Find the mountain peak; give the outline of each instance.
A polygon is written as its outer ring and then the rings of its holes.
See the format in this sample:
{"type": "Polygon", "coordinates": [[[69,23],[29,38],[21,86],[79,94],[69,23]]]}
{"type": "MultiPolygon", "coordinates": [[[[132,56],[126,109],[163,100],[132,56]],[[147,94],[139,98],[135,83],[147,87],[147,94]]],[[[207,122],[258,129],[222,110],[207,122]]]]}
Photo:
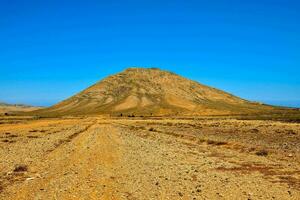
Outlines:
{"type": "Polygon", "coordinates": [[[141,75],[146,74],[157,74],[155,75],[162,74],[160,75],[165,74],[174,74],[174,73],[164,70],[160,70],[162,69],[152,67],[152,68],[135,67],[130,67],[126,69],[122,72],[118,74],[128,74],[132,75],[136,74],[137,76],[137,74],[141,75]]]}
{"type": "Polygon", "coordinates": [[[161,72],[165,71],[160,69],[161,68],[151,67],[152,68],[146,67],[131,67],[127,68],[123,71],[128,72],[145,72],[149,71],[147,72],[154,71],[163,71],[161,72]]]}

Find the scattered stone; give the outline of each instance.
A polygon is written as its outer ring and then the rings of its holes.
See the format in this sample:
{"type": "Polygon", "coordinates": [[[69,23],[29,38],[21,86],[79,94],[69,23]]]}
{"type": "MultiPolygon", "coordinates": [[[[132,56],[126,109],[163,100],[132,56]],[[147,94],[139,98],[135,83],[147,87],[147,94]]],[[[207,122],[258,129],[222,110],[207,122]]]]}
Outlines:
{"type": "Polygon", "coordinates": [[[34,180],[36,178],[32,177],[28,177],[30,178],[26,178],[26,181],[34,180]]]}

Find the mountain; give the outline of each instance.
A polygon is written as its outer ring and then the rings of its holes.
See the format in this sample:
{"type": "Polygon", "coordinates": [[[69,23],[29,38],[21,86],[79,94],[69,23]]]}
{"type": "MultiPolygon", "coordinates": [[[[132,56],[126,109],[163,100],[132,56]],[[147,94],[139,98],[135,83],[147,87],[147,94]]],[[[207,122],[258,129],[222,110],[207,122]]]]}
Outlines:
{"type": "Polygon", "coordinates": [[[120,73],[108,77],[77,94],[49,108],[40,110],[35,114],[62,115],[84,115],[95,114],[126,115],[151,115],[155,116],[164,115],[219,115],[266,112],[276,110],[275,107],[265,105],[245,100],[225,92],[182,77],[171,72],[165,71],[155,68],[130,68],[120,73]]]}

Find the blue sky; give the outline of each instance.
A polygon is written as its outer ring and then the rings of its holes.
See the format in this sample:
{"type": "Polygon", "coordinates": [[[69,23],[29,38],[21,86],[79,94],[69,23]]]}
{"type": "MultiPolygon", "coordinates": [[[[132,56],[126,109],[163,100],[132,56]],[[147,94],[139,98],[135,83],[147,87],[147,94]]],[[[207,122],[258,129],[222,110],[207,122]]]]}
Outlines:
{"type": "Polygon", "coordinates": [[[171,71],[200,82],[229,92],[247,99],[287,105],[300,106],[300,2],[296,0],[251,0],[246,1],[228,0],[205,0],[165,1],[161,0],[91,1],[34,1],[30,0],[24,1],[0,0],[0,67],[1,71],[0,86],[0,101],[38,105],[51,105],[68,97],[87,87],[106,76],[121,71],[130,66],[157,67],[171,71]]]}

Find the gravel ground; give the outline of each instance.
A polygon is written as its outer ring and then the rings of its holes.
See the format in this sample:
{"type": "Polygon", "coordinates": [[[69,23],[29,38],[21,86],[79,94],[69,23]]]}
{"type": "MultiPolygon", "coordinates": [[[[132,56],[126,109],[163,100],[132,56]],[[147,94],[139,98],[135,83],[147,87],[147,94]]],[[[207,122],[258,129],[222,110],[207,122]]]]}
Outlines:
{"type": "Polygon", "coordinates": [[[26,120],[16,123],[5,123],[0,125],[0,199],[118,199],[249,199],[300,199],[300,161],[299,157],[300,139],[300,124],[268,121],[214,120],[177,120],[173,119],[159,120],[106,119],[94,117],[83,118],[26,120]]]}

